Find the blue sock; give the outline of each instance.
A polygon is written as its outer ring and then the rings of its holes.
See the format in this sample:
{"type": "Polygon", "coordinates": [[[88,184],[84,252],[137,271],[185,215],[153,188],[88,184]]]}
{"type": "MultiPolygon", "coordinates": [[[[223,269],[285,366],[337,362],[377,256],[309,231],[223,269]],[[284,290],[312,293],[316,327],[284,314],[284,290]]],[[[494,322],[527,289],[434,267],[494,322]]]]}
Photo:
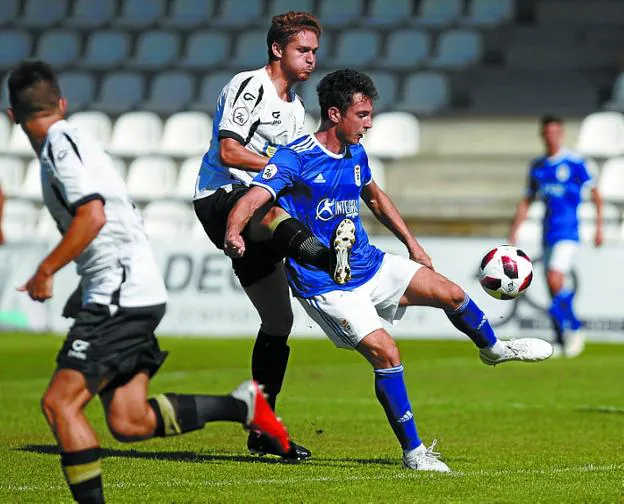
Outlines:
{"type": "Polygon", "coordinates": [[[404,450],[412,449],[418,447],[421,443],[417,431],[403,376],[403,365],[385,369],[375,369],[375,389],[377,398],[385,410],[388,420],[396,436],[404,450]]]}
{"type": "Polygon", "coordinates": [[[466,293],[465,299],[461,306],[455,310],[445,312],[452,324],[463,333],[470,337],[477,347],[482,348],[490,347],[496,343],[497,339],[491,326],[485,315],[466,293]]]}
{"type": "Polygon", "coordinates": [[[555,296],[559,300],[562,311],[567,319],[569,325],[569,329],[573,330],[577,330],[581,328],[582,323],[576,316],[574,312],[573,305],[575,295],[575,291],[564,288],[555,296]]]}

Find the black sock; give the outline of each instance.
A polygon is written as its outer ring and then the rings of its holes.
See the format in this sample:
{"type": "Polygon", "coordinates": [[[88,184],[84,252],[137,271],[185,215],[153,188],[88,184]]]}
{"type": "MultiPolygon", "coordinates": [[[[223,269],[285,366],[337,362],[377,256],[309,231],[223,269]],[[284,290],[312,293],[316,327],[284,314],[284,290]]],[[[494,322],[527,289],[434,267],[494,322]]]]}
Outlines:
{"type": "Polygon", "coordinates": [[[232,421],[245,424],[247,419],[247,405],[242,401],[231,396],[187,395],[167,393],[157,395],[147,400],[157,416],[157,424],[154,436],[161,437],[177,435],[200,429],[208,422],[217,421],[232,421]]]}
{"type": "Polygon", "coordinates": [[[314,266],[324,271],[330,272],[330,261],[331,253],[328,247],[324,246],[318,239],[304,224],[294,218],[288,218],[277,225],[273,233],[272,241],[275,246],[284,254],[292,258],[302,264],[306,264],[314,266]]]}
{"type": "Polygon", "coordinates": [[[100,504],[104,502],[101,473],[101,451],[99,447],[73,452],[61,452],[61,463],[65,477],[72,493],[74,500],[82,504],[100,504]]]}
{"type": "Polygon", "coordinates": [[[252,359],[252,373],[253,379],[264,386],[264,390],[267,395],[267,400],[273,409],[275,410],[276,398],[280,391],[282,386],[289,356],[290,349],[287,343],[287,336],[272,336],[267,334],[260,330],[253,348],[252,359]]]}
{"type": "Polygon", "coordinates": [[[555,340],[557,344],[563,345],[564,342],[563,331],[558,321],[555,317],[551,317],[554,333],[555,331],[555,340]]]}

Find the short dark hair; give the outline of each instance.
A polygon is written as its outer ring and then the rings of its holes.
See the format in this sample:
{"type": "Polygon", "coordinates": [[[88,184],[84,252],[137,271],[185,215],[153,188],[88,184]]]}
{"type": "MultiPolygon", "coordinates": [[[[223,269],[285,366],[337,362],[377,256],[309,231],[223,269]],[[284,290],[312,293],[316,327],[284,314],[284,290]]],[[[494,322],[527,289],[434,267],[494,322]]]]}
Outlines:
{"type": "Polygon", "coordinates": [[[274,54],[272,50],[272,46],[275,41],[282,49],[299,33],[304,30],[309,30],[316,34],[317,38],[320,40],[322,28],[318,19],[313,14],[306,12],[290,11],[285,13],[273,16],[271,26],[267,34],[267,48],[269,61],[274,61],[278,59],[274,54]]]}
{"type": "Polygon", "coordinates": [[[547,114],[542,116],[540,120],[540,124],[541,128],[543,128],[549,124],[554,123],[561,125],[563,125],[563,119],[559,116],[558,116],[551,114],[547,114]]]}
{"type": "Polygon", "coordinates": [[[328,111],[330,107],[337,107],[343,115],[352,103],[354,93],[359,93],[373,100],[377,99],[378,93],[374,84],[371,78],[365,74],[352,69],[343,69],[329,73],[322,78],[317,87],[317,91],[321,112],[321,119],[328,119],[328,111]]]}
{"type": "Polygon", "coordinates": [[[9,101],[17,123],[22,122],[34,113],[55,110],[58,106],[58,101],[62,95],[55,72],[48,63],[38,60],[28,60],[20,63],[11,70],[8,81],[9,101]]]}

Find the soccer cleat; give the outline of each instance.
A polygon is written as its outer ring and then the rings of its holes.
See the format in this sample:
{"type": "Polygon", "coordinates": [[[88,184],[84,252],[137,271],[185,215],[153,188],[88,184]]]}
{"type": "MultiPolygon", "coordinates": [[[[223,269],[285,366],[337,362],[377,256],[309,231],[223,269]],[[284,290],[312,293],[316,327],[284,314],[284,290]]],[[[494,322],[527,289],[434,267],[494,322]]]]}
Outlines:
{"type": "Polygon", "coordinates": [[[260,386],[254,381],[249,380],[243,383],[231,393],[231,396],[244,402],[247,406],[247,418],[245,426],[249,430],[258,432],[265,435],[268,442],[274,446],[274,450],[281,454],[285,454],[289,452],[291,447],[287,430],[282,423],[275,415],[265,398],[260,386]]]}
{"type": "Polygon", "coordinates": [[[516,361],[535,362],[545,360],[552,356],[553,352],[553,346],[547,341],[537,338],[521,338],[506,341],[500,340],[492,347],[480,349],[480,358],[485,364],[494,366],[501,363],[509,361],[516,361]]]}
{"type": "Polygon", "coordinates": [[[433,450],[438,441],[433,440],[432,444],[428,449],[422,444],[417,448],[410,450],[405,450],[403,454],[403,466],[409,469],[421,471],[446,472],[450,472],[450,468],[443,462],[439,458],[441,453],[432,451],[433,450]]]}
{"type": "Polygon", "coordinates": [[[585,337],[582,332],[577,330],[578,331],[568,331],[564,332],[564,339],[563,352],[566,358],[571,358],[576,357],[582,353],[584,349],[585,345],[585,337]]]}
{"type": "Polygon", "coordinates": [[[355,231],[356,231],[355,225],[351,219],[345,218],[339,223],[334,232],[333,238],[331,242],[332,259],[331,270],[332,276],[335,282],[342,285],[350,281],[351,277],[350,257],[352,248],[356,239],[355,231]]]}
{"type": "Polygon", "coordinates": [[[277,451],[272,443],[266,437],[255,432],[250,432],[247,445],[250,452],[259,456],[270,455],[277,455],[288,461],[297,461],[304,460],[311,457],[311,452],[306,448],[291,441],[290,444],[290,450],[286,453],[277,451]]]}

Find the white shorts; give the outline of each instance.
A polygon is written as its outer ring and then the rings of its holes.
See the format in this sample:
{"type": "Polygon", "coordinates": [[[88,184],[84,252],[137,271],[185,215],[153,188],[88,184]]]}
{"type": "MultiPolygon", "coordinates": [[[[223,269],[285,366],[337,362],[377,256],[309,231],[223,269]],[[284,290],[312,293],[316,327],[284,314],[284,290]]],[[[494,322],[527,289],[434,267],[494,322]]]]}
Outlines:
{"type": "Polygon", "coordinates": [[[386,253],[378,271],[368,282],[352,290],[336,290],[309,298],[297,298],[307,313],[323,330],[336,346],[340,348],[353,349],[366,336],[374,331],[383,327],[382,319],[392,324],[403,316],[406,307],[399,307],[400,301],[414,275],[423,266],[407,258],[386,253]]]}
{"type": "Polygon", "coordinates": [[[578,242],[571,240],[562,240],[549,247],[544,247],[544,261],[545,271],[554,270],[566,275],[570,272],[574,263],[574,259],[579,246],[578,242]]]}

